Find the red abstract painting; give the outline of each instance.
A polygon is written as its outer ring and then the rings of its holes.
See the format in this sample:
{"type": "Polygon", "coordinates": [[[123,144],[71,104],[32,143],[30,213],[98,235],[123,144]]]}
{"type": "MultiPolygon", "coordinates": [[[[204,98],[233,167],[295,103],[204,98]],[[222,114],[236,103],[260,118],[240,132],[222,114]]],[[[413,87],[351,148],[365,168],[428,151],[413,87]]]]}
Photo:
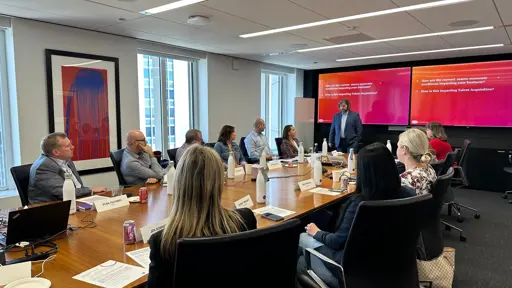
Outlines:
{"type": "Polygon", "coordinates": [[[68,66],[62,66],[62,77],[64,126],[65,132],[75,148],[72,161],[109,158],[110,146],[109,115],[108,99],[107,70],[68,66]]]}

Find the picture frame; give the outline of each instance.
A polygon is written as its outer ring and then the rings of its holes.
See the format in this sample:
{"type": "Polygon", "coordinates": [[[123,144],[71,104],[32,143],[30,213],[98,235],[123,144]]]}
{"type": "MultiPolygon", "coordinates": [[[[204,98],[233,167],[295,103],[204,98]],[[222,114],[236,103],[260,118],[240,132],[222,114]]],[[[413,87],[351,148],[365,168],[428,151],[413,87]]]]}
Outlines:
{"type": "Polygon", "coordinates": [[[49,132],[65,132],[74,147],[73,161],[80,175],[86,175],[114,171],[109,155],[110,151],[122,149],[119,72],[119,58],[49,49],[45,49],[48,108],[49,132]]]}

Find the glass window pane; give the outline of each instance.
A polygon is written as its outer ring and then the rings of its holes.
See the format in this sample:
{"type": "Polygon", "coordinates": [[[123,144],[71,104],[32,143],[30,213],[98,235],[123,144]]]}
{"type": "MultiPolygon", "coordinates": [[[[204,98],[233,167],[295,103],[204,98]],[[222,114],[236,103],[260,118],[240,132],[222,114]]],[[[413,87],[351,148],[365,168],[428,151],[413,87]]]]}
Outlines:
{"type": "Polygon", "coordinates": [[[138,54],[139,78],[139,89],[141,98],[139,101],[141,130],[146,132],[146,138],[153,149],[162,151],[169,148],[179,147],[184,141],[186,131],[191,128],[190,117],[190,102],[192,82],[190,70],[192,65],[189,61],[176,60],[171,58],[167,58],[138,54]]]}
{"type": "Polygon", "coordinates": [[[282,122],[282,105],[284,81],[284,76],[267,73],[262,73],[261,81],[262,81],[262,97],[261,101],[262,105],[262,109],[261,113],[266,122],[266,133],[269,140],[269,144],[274,153],[277,153],[277,148],[274,139],[280,137],[281,137],[283,123],[282,122]]]}

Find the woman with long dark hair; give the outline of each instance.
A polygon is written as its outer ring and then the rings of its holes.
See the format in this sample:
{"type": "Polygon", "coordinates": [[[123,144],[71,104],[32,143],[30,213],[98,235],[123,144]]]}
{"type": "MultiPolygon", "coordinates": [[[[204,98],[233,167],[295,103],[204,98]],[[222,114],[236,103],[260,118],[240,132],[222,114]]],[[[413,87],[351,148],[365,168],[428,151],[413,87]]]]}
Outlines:
{"type": "Polygon", "coordinates": [[[452,147],[448,142],[448,138],[443,127],[441,123],[437,122],[432,122],[427,124],[426,129],[427,136],[430,144],[432,148],[435,152],[437,160],[439,161],[445,159],[447,154],[453,151],[452,147]]]}
{"type": "Polygon", "coordinates": [[[282,142],[280,146],[281,151],[283,160],[284,159],[288,159],[293,158],[298,156],[299,142],[299,141],[296,137],[296,130],[294,126],[292,125],[286,125],[283,130],[282,137],[282,142]]]}
{"type": "MultiPolygon", "coordinates": [[[[415,192],[410,188],[401,186],[398,170],[391,152],[382,143],[375,143],[367,146],[359,151],[357,159],[357,178],[356,191],[348,201],[342,205],[337,222],[336,221],[335,231],[331,232],[321,230],[313,223],[307,224],[306,229],[307,235],[303,233],[299,245],[303,248],[313,248],[324,255],[338,263],[342,261],[344,248],[359,204],[363,201],[382,200],[397,199],[415,196],[415,192]]],[[[311,257],[311,266],[315,273],[331,287],[338,287],[338,281],[330,270],[331,267],[327,267],[316,257],[311,257]]],[[[305,272],[306,267],[304,256],[300,256],[298,266],[299,273],[305,272]]]]}

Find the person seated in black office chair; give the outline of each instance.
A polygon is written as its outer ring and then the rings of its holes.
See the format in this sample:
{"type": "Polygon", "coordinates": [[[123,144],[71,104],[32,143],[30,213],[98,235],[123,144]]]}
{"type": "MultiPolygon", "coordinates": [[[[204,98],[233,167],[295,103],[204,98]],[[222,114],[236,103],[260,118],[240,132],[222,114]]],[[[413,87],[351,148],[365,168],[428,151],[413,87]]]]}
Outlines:
{"type": "MultiPolygon", "coordinates": [[[[374,143],[365,147],[358,153],[357,164],[358,169],[357,174],[356,190],[354,194],[341,208],[334,232],[321,231],[314,223],[310,223],[305,227],[306,233],[301,234],[299,246],[303,248],[312,248],[338,263],[342,262],[344,246],[347,239],[359,204],[363,201],[397,199],[411,197],[416,195],[413,189],[401,185],[397,168],[392,154],[382,143],[374,143]]],[[[338,287],[338,280],[333,275],[338,274],[333,270],[331,273],[331,267],[326,267],[321,260],[315,257],[311,257],[311,267],[316,274],[327,284],[331,287],[338,287]]],[[[304,256],[299,250],[298,271],[298,275],[305,273],[307,268],[304,256]]]]}
{"type": "Polygon", "coordinates": [[[173,287],[174,259],[178,240],[182,238],[205,237],[236,233],[243,231],[256,229],[256,219],[251,209],[245,208],[234,211],[223,208],[221,204],[221,196],[224,189],[224,170],[222,161],[216,151],[205,146],[194,145],[187,149],[179,162],[176,170],[172,203],[168,222],[163,230],[152,235],[149,241],[150,247],[150,258],[149,273],[147,287],[173,287]]]}

